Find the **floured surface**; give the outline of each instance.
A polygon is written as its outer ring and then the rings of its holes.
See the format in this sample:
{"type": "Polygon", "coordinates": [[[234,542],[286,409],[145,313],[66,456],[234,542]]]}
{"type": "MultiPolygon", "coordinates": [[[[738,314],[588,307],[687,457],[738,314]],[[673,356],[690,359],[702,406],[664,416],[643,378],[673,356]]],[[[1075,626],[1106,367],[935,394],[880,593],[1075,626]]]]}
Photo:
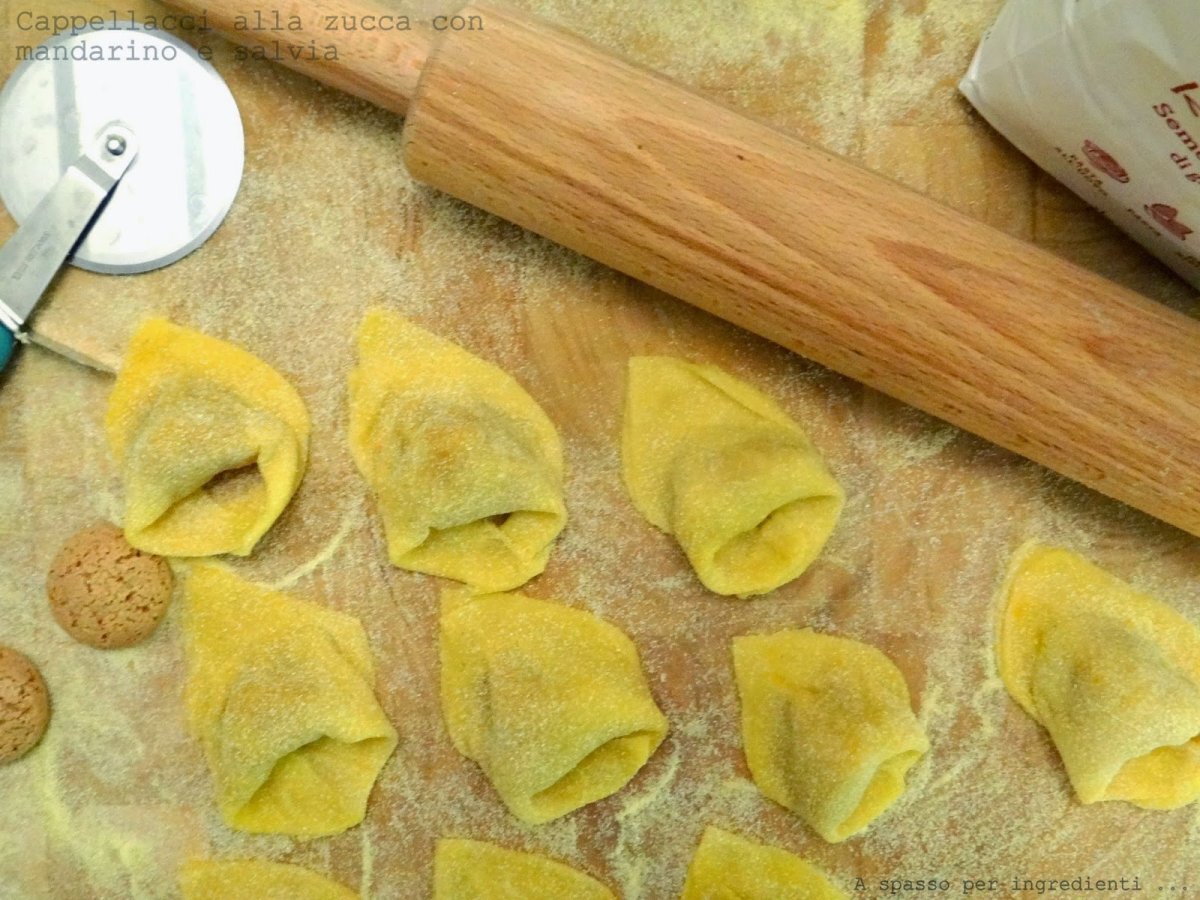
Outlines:
{"type": "MultiPolygon", "coordinates": [[[[0,385],[0,638],[40,665],[53,695],[54,713],[44,744],[21,763],[0,769],[0,897],[173,896],[178,863],[194,855],[257,856],[302,864],[381,897],[427,897],[436,837],[467,837],[548,854],[594,875],[629,897],[674,897],[706,823],[799,853],[850,889],[854,878],[1140,877],[1147,887],[1182,887],[1200,856],[1200,816],[1194,807],[1165,813],[1076,803],[1048,737],[1004,694],[990,656],[992,597],[1010,555],[1028,536],[1069,546],[1200,622],[1200,542],[511,227],[410,183],[400,165],[398,121],[266,62],[236,62],[228,45],[208,37],[247,123],[247,175],[229,220],[201,251],[162,272],[121,279],[66,272],[47,315],[88,314],[127,329],[152,311],[244,345],[295,383],[313,416],[312,463],[294,503],[239,572],[357,616],[369,632],[383,706],[400,733],[400,749],[383,771],[363,827],[311,843],[233,833],[221,824],[199,747],[184,731],[179,603],[147,644],[105,653],[74,644],[52,621],[42,579],[61,541],[97,517],[120,514],[119,480],[100,431],[110,381],[38,351],[24,353],[0,385]],[[382,302],[511,372],[556,422],[565,440],[570,520],[545,573],[525,589],[530,596],[562,599],[605,617],[633,637],[672,732],[626,790],[552,824],[527,829],[507,813],[478,769],[453,751],[437,706],[437,582],[387,566],[382,527],[347,449],[346,377],[353,364],[353,334],[364,310],[382,302]],[[638,517],[620,484],[618,444],[623,375],[629,354],[674,354],[716,364],[772,394],[807,430],[847,492],[847,509],[825,552],[805,576],[763,600],[717,598],[700,588],[677,546],[638,517]],[[735,634],[806,625],[880,646],[904,671],[933,748],[910,774],[908,793],[863,836],[831,847],[754,790],[741,753],[729,642],[735,634]]],[[[639,4],[528,1],[524,4],[697,87],[1182,308],[1191,294],[970,117],[952,89],[999,3],[931,0],[639,4]]],[[[96,12],[105,4],[12,0],[1,6],[0,74],[12,70],[14,45],[38,39],[14,28],[19,11],[96,12]]]]}

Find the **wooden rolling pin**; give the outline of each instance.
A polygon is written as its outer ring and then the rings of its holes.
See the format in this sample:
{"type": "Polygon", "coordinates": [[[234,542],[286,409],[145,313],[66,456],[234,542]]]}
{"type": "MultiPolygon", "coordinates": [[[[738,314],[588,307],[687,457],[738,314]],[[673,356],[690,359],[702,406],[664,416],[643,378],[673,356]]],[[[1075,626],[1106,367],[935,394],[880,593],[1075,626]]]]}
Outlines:
{"type": "MultiPolygon", "coordinates": [[[[609,54],[574,36],[511,10],[471,5],[458,14],[473,29],[440,33],[361,31],[336,33],[339,62],[295,62],[294,68],[406,116],[403,159],[414,177],[529,229],[1188,531],[1200,535],[1200,324],[1093,274],[609,54]]],[[[300,17],[304,31],[263,33],[232,29],[236,16],[252,13],[252,0],[175,0],[177,5],[207,10],[209,24],[241,43],[284,40],[299,48],[330,42],[326,17],[396,14],[367,0],[316,0],[283,4],[282,15],[300,17]]]]}

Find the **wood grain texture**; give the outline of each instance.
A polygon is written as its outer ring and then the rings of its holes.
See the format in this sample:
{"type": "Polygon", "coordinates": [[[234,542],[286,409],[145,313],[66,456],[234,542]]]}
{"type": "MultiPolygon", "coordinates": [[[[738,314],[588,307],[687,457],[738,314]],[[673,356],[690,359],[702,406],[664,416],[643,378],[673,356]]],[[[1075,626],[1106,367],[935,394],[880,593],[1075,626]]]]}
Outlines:
{"type": "Polygon", "coordinates": [[[30,342],[84,366],[106,374],[114,374],[119,370],[123,356],[123,348],[114,346],[107,331],[87,328],[72,316],[65,321],[51,316],[34,319],[30,331],[30,342]]]}
{"type": "Polygon", "coordinates": [[[555,28],[499,8],[476,6],[463,10],[487,21],[483,32],[445,35],[427,63],[405,129],[405,163],[416,178],[527,228],[1186,530],[1200,535],[1200,480],[1193,471],[1200,443],[1200,325],[1117,285],[928,200],[901,186],[695,95],[681,86],[627,64],[555,28]]]}

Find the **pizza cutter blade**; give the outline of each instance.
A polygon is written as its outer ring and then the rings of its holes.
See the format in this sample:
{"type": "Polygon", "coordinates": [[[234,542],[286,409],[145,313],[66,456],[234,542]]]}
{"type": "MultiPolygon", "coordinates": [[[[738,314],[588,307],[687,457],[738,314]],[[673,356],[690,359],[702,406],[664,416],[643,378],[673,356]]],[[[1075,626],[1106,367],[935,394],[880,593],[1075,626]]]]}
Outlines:
{"type": "Polygon", "coordinates": [[[243,170],[244,134],[236,102],[217,72],[188,45],[169,35],[134,27],[60,34],[33,50],[0,92],[0,199],[21,228],[0,251],[0,369],[7,363],[13,340],[29,340],[27,325],[37,301],[64,261],[94,272],[114,274],[142,273],[170,264],[198,248],[220,225],[236,197],[243,170]],[[104,154],[116,128],[127,142],[127,150],[108,159],[104,154]]]}

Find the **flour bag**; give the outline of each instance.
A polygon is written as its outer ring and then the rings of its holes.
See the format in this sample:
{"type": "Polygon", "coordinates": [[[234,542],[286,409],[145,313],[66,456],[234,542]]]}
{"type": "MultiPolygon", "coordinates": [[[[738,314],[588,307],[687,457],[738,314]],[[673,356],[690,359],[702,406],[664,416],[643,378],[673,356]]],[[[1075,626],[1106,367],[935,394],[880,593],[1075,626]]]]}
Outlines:
{"type": "Polygon", "coordinates": [[[1029,157],[1105,215],[1191,284],[1200,289],[1200,2],[1196,0],[1009,0],[983,39],[959,89],[987,120],[1029,157]]]}

